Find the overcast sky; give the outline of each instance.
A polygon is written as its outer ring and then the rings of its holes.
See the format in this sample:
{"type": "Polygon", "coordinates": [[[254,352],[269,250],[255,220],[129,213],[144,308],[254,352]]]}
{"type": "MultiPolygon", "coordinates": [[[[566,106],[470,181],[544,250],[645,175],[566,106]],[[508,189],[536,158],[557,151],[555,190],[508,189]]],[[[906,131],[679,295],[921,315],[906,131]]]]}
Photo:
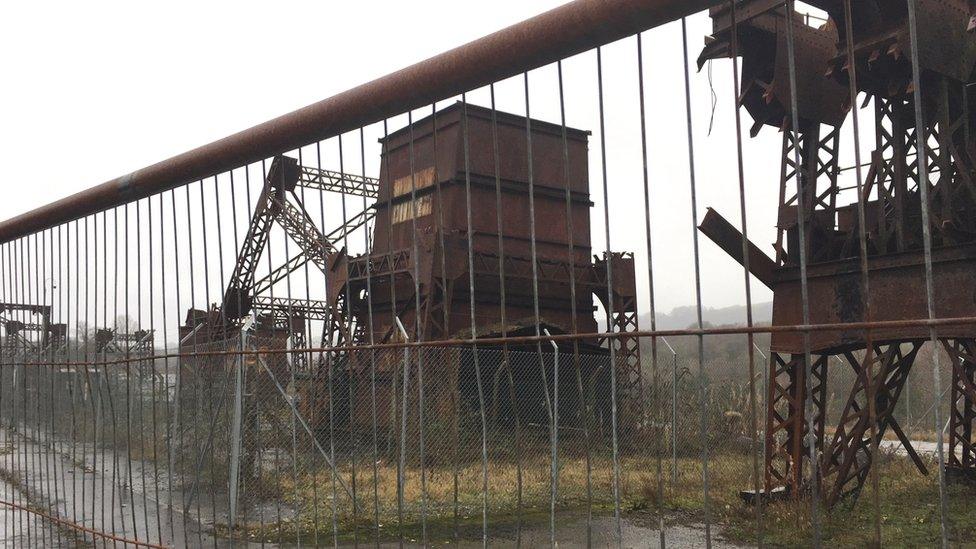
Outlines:
{"type": "MultiPolygon", "coordinates": [[[[0,46],[4,87],[0,93],[0,152],[4,168],[0,219],[4,219],[327,97],[564,3],[560,0],[506,0],[462,2],[444,0],[331,2],[291,0],[272,3],[243,1],[172,2],[5,2],[0,9],[0,46]]],[[[694,303],[694,279],[680,26],[673,24],[644,34],[646,86],[657,302],[661,311],[694,303]]],[[[642,302],[648,301],[636,67],[636,40],[630,38],[604,48],[609,200],[612,249],[637,251],[642,302]]],[[[713,205],[734,224],[739,224],[730,62],[715,62],[710,85],[707,71],[693,73],[693,103],[699,218],[713,205]],[[713,86],[717,97],[714,126],[709,136],[713,86]]],[[[565,62],[568,124],[595,132],[590,145],[594,251],[604,249],[595,57],[592,51],[565,62]]],[[[749,225],[754,241],[772,255],[781,135],[768,127],[757,139],[746,138],[749,225]]],[[[741,268],[705,239],[701,240],[705,306],[725,306],[744,302],[741,268]]],[[[533,116],[558,122],[554,67],[531,73],[533,116]]],[[[499,108],[525,112],[520,79],[499,83],[499,108]]],[[[696,58],[711,24],[702,13],[688,21],[692,61],[696,58]]],[[[755,301],[769,300],[771,294],[754,281],[755,301]]],[[[487,94],[482,89],[468,95],[473,103],[487,104],[487,94]]]]}

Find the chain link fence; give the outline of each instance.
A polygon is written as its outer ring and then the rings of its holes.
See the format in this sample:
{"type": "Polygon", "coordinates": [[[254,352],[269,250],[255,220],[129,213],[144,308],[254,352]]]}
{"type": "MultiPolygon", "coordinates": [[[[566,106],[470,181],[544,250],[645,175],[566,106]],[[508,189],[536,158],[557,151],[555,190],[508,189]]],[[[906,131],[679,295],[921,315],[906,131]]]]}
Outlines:
{"type": "Polygon", "coordinates": [[[963,0],[876,2],[847,18],[852,2],[818,2],[828,19],[800,15],[794,2],[691,0],[577,0],[542,16],[284,117],[0,224],[0,541],[11,546],[430,546],[913,546],[974,543],[973,480],[976,475],[976,320],[973,305],[976,224],[969,88],[976,63],[976,34],[962,31],[976,8],[963,0]],[[714,327],[705,318],[713,303],[741,303],[742,313],[714,327]],[[765,182],[767,198],[746,197],[746,179],[765,182]],[[844,120],[873,112],[872,123],[848,133],[844,120]],[[878,147],[861,175],[861,139],[878,147]],[[740,106],[752,117],[755,140],[745,141],[740,106]],[[693,78],[693,49],[708,74],[693,78]],[[760,290],[771,314],[755,318],[760,290]],[[688,317],[661,313],[691,303],[688,317]],[[891,42],[869,42],[880,27],[891,42]],[[717,211],[740,212],[735,225],[717,211]]]}
{"type": "MultiPolygon", "coordinates": [[[[653,534],[663,521],[668,536],[711,529],[721,539],[789,544],[776,533],[781,520],[809,521],[809,505],[800,500],[747,506],[740,497],[755,486],[754,471],[762,466],[766,425],[759,414],[754,432],[750,394],[755,390],[757,410],[765,408],[764,350],[755,352],[754,387],[750,387],[748,362],[710,358],[701,368],[697,358],[672,353],[644,357],[641,395],[611,408],[612,369],[609,355],[574,353],[573,348],[421,347],[369,349],[336,355],[282,348],[281,340],[245,333],[230,340],[181,349],[181,357],[158,358],[85,357],[81,349],[62,365],[6,354],[0,369],[3,442],[0,469],[20,505],[125,539],[140,539],[165,545],[208,545],[219,539],[282,544],[330,545],[402,540],[410,544],[458,543],[486,536],[491,543],[546,543],[552,526],[564,525],[596,546],[613,542],[613,510],[645,545],[657,544],[653,534]]],[[[908,498],[938,502],[934,441],[930,361],[920,360],[916,367],[914,411],[906,398],[896,414],[928,474],[923,477],[895,434],[887,433],[877,455],[881,507],[905,505],[908,498]]],[[[104,541],[36,517],[29,521],[32,542],[43,544],[104,541]]],[[[839,363],[830,370],[826,425],[836,425],[850,369],[839,363]]],[[[850,504],[863,523],[836,512],[826,517],[824,530],[853,529],[870,540],[870,506],[850,504]]],[[[968,489],[955,487],[949,494],[950,511],[960,527],[968,522],[968,489]]],[[[860,499],[876,497],[869,482],[860,499]]],[[[933,521],[932,510],[914,520],[933,521]]],[[[950,404],[942,398],[943,418],[950,404]]]]}

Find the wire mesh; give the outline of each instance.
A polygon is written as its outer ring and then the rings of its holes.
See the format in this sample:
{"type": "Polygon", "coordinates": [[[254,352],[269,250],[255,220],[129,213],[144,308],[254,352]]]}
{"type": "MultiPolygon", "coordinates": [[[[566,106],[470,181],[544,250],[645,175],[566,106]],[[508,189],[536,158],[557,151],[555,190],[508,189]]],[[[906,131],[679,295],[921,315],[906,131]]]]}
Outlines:
{"type": "MultiPolygon", "coordinates": [[[[0,243],[0,507],[4,543],[11,546],[131,545],[135,546],[435,544],[520,546],[924,545],[973,542],[976,530],[970,508],[976,392],[972,304],[946,290],[972,282],[972,273],[947,270],[972,262],[971,197],[966,198],[965,154],[937,152],[972,145],[946,113],[965,103],[929,65],[928,51],[888,52],[908,87],[890,97],[858,84],[876,77],[864,64],[849,67],[840,122],[809,121],[801,83],[811,75],[807,44],[817,32],[855,31],[850,3],[830,7],[827,27],[817,15],[796,18],[788,3],[712,2],[711,21],[690,5],[684,19],[622,39],[597,41],[589,51],[508,72],[512,77],[447,95],[413,110],[414,97],[402,97],[398,115],[376,121],[363,112],[351,131],[318,136],[288,150],[260,149],[255,160],[196,179],[66,220],[0,243]],[[776,74],[756,76],[750,40],[765,31],[776,34],[776,74]],[[707,92],[691,65],[697,35],[708,34],[700,65],[732,56],[730,76],[709,71],[707,92]],[[743,140],[739,107],[784,131],[777,139],[743,140]],[[943,119],[923,108],[921,86],[943,85],[943,119]],[[712,202],[740,212],[718,238],[712,202]],[[779,182],[779,201],[749,186],[751,177],[779,182]],[[913,202],[900,229],[885,225],[898,214],[900,192],[913,202]],[[743,99],[767,76],[762,106],[743,99]],[[771,259],[748,238],[776,240],[771,259]],[[850,109],[872,123],[846,128],[850,109]],[[904,170],[906,190],[883,186],[904,170]],[[862,175],[861,150],[878,145],[862,175]],[[744,302],[728,319],[716,307],[744,302]],[[904,283],[882,277],[902,267],[904,283]],[[738,172],[738,196],[724,189],[738,172]],[[704,130],[703,104],[716,109],[704,130]],[[774,18],[774,32],[755,22],[774,18]],[[780,108],[764,120],[754,112],[780,108]]],[[[916,21],[919,0],[907,0],[902,31],[914,35],[931,23],[916,21]]]]}

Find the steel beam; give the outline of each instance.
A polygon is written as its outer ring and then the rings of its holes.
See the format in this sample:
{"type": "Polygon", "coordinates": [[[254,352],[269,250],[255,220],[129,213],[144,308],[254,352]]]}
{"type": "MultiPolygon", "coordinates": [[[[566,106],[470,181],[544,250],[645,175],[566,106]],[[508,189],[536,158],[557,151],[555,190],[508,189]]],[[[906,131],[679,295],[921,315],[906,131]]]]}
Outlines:
{"type": "MultiPolygon", "coordinates": [[[[698,229],[731,257],[741,264],[744,264],[743,251],[743,241],[744,237],[741,232],[716,211],[709,207],[698,229]]],[[[749,240],[748,244],[749,268],[751,274],[768,287],[772,287],[773,272],[776,267],[776,263],[749,240]]]]}

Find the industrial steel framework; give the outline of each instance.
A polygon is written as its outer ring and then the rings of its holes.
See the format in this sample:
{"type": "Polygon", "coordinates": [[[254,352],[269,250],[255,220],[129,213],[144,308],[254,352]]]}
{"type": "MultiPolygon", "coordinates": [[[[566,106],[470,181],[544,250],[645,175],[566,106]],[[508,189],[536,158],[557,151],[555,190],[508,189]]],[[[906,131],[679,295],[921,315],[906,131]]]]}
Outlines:
{"type": "Polygon", "coordinates": [[[109,329],[97,329],[94,335],[95,353],[104,353],[117,355],[144,356],[152,355],[155,349],[154,342],[154,330],[136,330],[131,333],[119,332],[117,328],[109,329]]]}
{"type": "Polygon", "coordinates": [[[67,333],[65,323],[51,323],[51,307],[44,305],[34,305],[15,303],[0,303],[0,325],[4,327],[5,336],[0,347],[4,356],[15,357],[21,354],[34,355],[53,352],[58,353],[64,353],[67,342],[67,333]],[[27,337],[23,332],[36,333],[36,338],[27,337]]]}
{"type": "MultiPolygon", "coordinates": [[[[928,46],[921,51],[924,128],[917,128],[908,15],[904,3],[857,1],[848,18],[843,0],[810,1],[830,14],[830,22],[816,27],[796,21],[795,94],[791,94],[786,32],[787,13],[780,2],[754,0],[711,9],[715,30],[699,61],[734,55],[743,57],[743,91],[739,102],[755,118],[754,136],[764,124],[789,130],[799,120],[797,131],[784,131],[777,239],[774,262],[749,243],[752,273],[774,291],[774,324],[851,322],[924,316],[925,301],[916,284],[924,261],[920,163],[926,163],[930,195],[934,272],[939,314],[950,314],[972,306],[951,296],[952,287],[971,287],[972,279],[964,272],[976,257],[976,195],[970,100],[966,90],[976,63],[976,40],[965,26],[972,12],[967,2],[920,1],[919,37],[928,46]],[[839,130],[857,96],[847,87],[874,103],[876,141],[864,182],[852,204],[839,206],[839,130]],[[861,238],[868,256],[860,269],[861,238]],[[732,32],[737,32],[737,51],[732,51],[732,32]],[[866,265],[865,280],[857,277],[866,265]]],[[[922,474],[928,471],[893,414],[927,332],[927,328],[815,335],[777,334],[773,335],[766,417],[765,492],[803,493],[815,483],[829,506],[860,494],[874,458],[874,450],[889,429],[894,432],[922,474]],[[829,373],[839,361],[847,363],[856,375],[833,435],[827,436],[825,408],[829,373]],[[810,468],[811,455],[819,462],[810,468]]],[[[952,404],[947,471],[954,476],[973,476],[973,409],[976,399],[972,381],[974,336],[973,330],[959,329],[938,334],[952,361],[952,404]]],[[[742,263],[742,235],[711,211],[700,229],[742,263]]]]}
{"type": "MultiPolygon", "coordinates": [[[[467,330],[464,321],[469,274],[481,282],[474,299],[488,308],[504,306],[495,278],[503,271],[510,322],[568,334],[573,325],[592,323],[592,296],[597,298],[605,311],[607,330],[622,337],[598,339],[583,346],[591,352],[606,352],[612,344],[621,398],[628,402],[628,422],[639,422],[637,400],[641,392],[640,340],[634,335],[639,329],[633,253],[610,252],[590,262],[588,213],[580,210],[571,260],[562,257],[567,248],[533,257],[525,251],[504,251],[491,243],[469,242],[450,208],[457,206],[466,179],[491,177],[476,166],[488,166],[492,150],[472,150],[474,170],[451,173],[439,165],[414,173],[386,169],[379,180],[303,166],[290,156],[277,156],[272,161],[220,304],[206,313],[190,310],[182,339],[188,349],[206,342],[233,342],[245,319],[254,316],[260,326],[286,337],[289,349],[307,349],[311,322],[322,322],[321,349],[335,349],[320,353],[315,364],[307,352],[288,355],[307,390],[315,393],[337,375],[341,384],[349,383],[361,368],[347,347],[402,340],[397,321],[407,326],[412,340],[433,341],[453,339],[467,330]],[[306,209],[299,187],[320,192],[334,192],[366,198],[366,208],[345,217],[341,225],[327,234],[321,231],[306,209]],[[274,297],[274,286],[310,262],[325,279],[326,295],[324,301],[274,297]],[[290,257],[259,280],[256,275],[274,226],[280,227],[295,246],[290,257]],[[373,247],[360,256],[348,256],[345,247],[349,234],[365,227],[373,247]],[[565,300],[572,284],[579,291],[575,309],[565,300]],[[415,248],[386,245],[390,242],[409,242],[415,238],[421,244],[415,248]],[[534,295],[540,299],[535,321],[529,318],[534,295]],[[471,274],[462,255],[471,245],[471,274]],[[443,270],[434,266],[444,258],[443,270]]],[[[534,120],[457,105],[436,113],[437,119],[416,121],[410,129],[456,124],[470,124],[474,131],[495,131],[495,124],[514,134],[531,125],[539,155],[559,146],[557,127],[534,120]]],[[[561,183],[548,178],[557,172],[543,169],[535,186],[550,195],[542,207],[561,214],[563,188],[573,196],[574,209],[584,208],[588,191],[585,173],[573,176],[574,182],[561,183]]],[[[387,167],[405,153],[405,129],[385,138],[383,166],[387,167]]],[[[525,225],[512,218],[496,231],[499,238],[510,239],[514,248],[525,225]]],[[[499,173],[508,194],[525,195],[525,182],[513,173],[499,173]]],[[[507,317],[500,309],[484,320],[486,326],[496,326],[507,317]]],[[[459,142],[451,143],[442,137],[441,148],[460,152],[459,142]]],[[[411,148],[424,140],[411,133],[411,148]]],[[[572,129],[573,140],[578,143],[584,134],[572,129]]],[[[309,398],[326,407],[328,400],[309,398]]],[[[345,389],[335,393],[355,398],[345,389]]],[[[571,155],[581,150],[574,142],[571,155]]],[[[343,409],[351,409],[352,403],[341,403],[343,409]]]]}
{"type": "MultiPolygon", "coordinates": [[[[74,401],[50,404],[50,417],[27,387],[41,387],[53,394],[91,374],[110,378],[111,364],[145,363],[170,377],[170,357],[180,361],[172,403],[167,379],[161,394],[168,428],[167,437],[156,432],[158,415],[154,397],[148,414],[153,436],[138,413],[140,438],[167,444],[170,479],[186,473],[173,466],[180,451],[190,454],[192,482],[184,499],[184,518],[195,497],[198,510],[207,454],[210,455],[210,502],[220,502],[213,448],[225,421],[230,426],[229,535],[236,535],[238,489],[292,451],[291,483],[299,500],[299,437],[309,440],[312,466],[331,470],[333,518],[343,512],[336,483],[349,494],[357,524],[355,407],[372,404],[374,495],[378,499],[378,421],[394,433],[400,419],[397,507],[402,522],[409,411],[417,387],[422,521],[426,545],[424,353],[445,348],[434,381],[447,383],[456,399],[480,399],[483,542],[488,543],[488,416],[496,423],[499,379],[507,370],[513,410],[517,392],[510,350],[536,355],[550,437],[551,541],[555,545],[561,418],[555,393],[561,385],[546,374],[560,372],[559,352],[571,352],[582,404],[581,352],[598,355],[584,375],[600,384],[601,417],[595,437],[585,418],[580,425],[589,499],[595,439],[608,444],[618,544],[621,544],[621,449],[629,437],[651,434],[658,465],[662,544],[665,534],[660,442],[665,424],[648,414],[642,383],[641,338],[655,349],[662,334],[698,337],[704,515],[709,522],[709,412],[705,335],[771,333],[764,454],[756,458],[752,502],[782,495],[821,495],[827,506],[857,500],[874,468],[880,440],[896,435],[921,474],[929,473],[894,412],[906,394],[908,376],[930,347],[941,348],[951,361],[948,456],[940,465],[951,479],[976,478],[976,331],[970,289],[976,287],[976,102],[969,95],[976,78],[976,2],[972,0],[807,0],[830,19],[812,24],[793,10],[790,0],[582,0],[268,123],[117,179],[0,224],[0,272],[39,288],[43,277],[74,248],[75,324],[107,317],[108,210],[135,203],[136,212],[164,208],[164,193],[200,181],[200,216],[208,215],[202,180],[212,177],[218,199],[219,178],[235,170],[267,170],[235,261],[225,282],[219,238],[220,297],[198,309],[199,247],[185,243],[191,266],[159,265],[162,292],[175,285],[178,308],[187,306],[180,276],[190,277],[190,309],[179,327],[179,349],[169,348],[162,328],[162,356],[156,330],[95,329],[95,355],[86,346],[81,363],[61,350],[69,350],[66,325],[50,321],[63,314],[1,286],[2,364],[22,384],[23,417],[14,416],[8,428],[26,434],[56,433],[58,407],[87,414],[91,404],[92,445],[107,437],[106,417],[120,437],[111,393],[106,392],[107,417],[91,391],[74,401]],[[655,326],[642,32],[711,7],[713,33],[706,40],[698,63],[733,57],[736,79],[736,128],[740,106],[753,118],[753,135],[770,126],[783,132],[774,241],[769,253],[747,240],[741,139],[739,139],[742,232],[710,208],[698,229],[744,267],[747,302],[751,305],[750,274],[774,292],[772,325],[705,329],[701,304],[701,260],[694,232],[698,329],[658,331],[655,326]],[[640,331],[634,253],[613,249],[608,184],[602,46],[636,34],[651,331],[640,331]],[[567,127],[561,61],[595,47],[606,250],[594,254],[590,242],[589,131],[567,127]],[[379,172],[376,179],[302,165],[302,149],[383,122],[379,172]],[[874,110],[874,150],[856,187],[843,187],[842,126],[870,103],[874,110]],[[529,71],[557,62],[561,115],[558,125],[529,115],[529,71]],[[363,204],[330,231],[315,221],[301,191],[363,198],[363,204]],[[525,117],[495,109],[494,82],[524,74],[525,117]],[[279,287],[301,268],[324,280],[322,299],[298,298],[279,287]],[[827,414],[837,369],[853,372],[836,418],[827,414]],[[479,349],[495,352],[492,405],[484,399],[479,349]],[[263,277],[270,242],[282,231],[291,252],[263,277]],[[84,251],[95,259],[93,282],[80,274],[78,220],[84,220],[84,251]],[[377,420],[377,386],[403,410],[377,420]],[[491,84],[491,109],[469,104],[466,93],[491,84]],[[358,256],[345,244],[353,233],[365,234],[365,248],[358,256]],[[351,456],[351,487],[347,487],[336,461],[351,456]],[[477,395],[461,394],[459,377],[474,377],[477,395]],[[322,437],[353,443],[346,449],[324,451],[322,437]],[[182,373],[192,370],[193,395],[181,394],[182,373]],[[407,124],[387,134],[387,121],[406,113],[407,124]],[[430,108],[430,116],[415,120],[416,109],[430,108]],[[386,355],[365,369],[362,358],[386,355]]],[[[138,257],[135,277],[147,267],[151,295],[164,238],[179,238],[178,205],[172,192],[173,231],[139,233],[152,224],[137,222],[134,240],[151,253],[138,257]]],[[[691,86],[686,82],[692,216],[697,217],[691,86]]],[[[514,414],[519,521],[522,510],[520,419],[514,414]]],[[[127,281],[131,223],[114,220],[115,244],[125,239],[127,281]]],[[[132,542],[87,526],[55,518],[92,537],[132,542]]],[[[203,295],[214,285],[203,231],[203,295]]],[[[126,404],[126,440],[131,445],[131,401],[126,404]]],[[[458,517],[458,463],[454,463],[455,519],[458,517]]],[[[660,384],[656,353],[652,353],[655,392],[660,384]]],[[[456,446],[460,406],[453,402],[456,446]]],[[[92,475],[92,524],[95,524],[95,476],[92,475]]]]}

